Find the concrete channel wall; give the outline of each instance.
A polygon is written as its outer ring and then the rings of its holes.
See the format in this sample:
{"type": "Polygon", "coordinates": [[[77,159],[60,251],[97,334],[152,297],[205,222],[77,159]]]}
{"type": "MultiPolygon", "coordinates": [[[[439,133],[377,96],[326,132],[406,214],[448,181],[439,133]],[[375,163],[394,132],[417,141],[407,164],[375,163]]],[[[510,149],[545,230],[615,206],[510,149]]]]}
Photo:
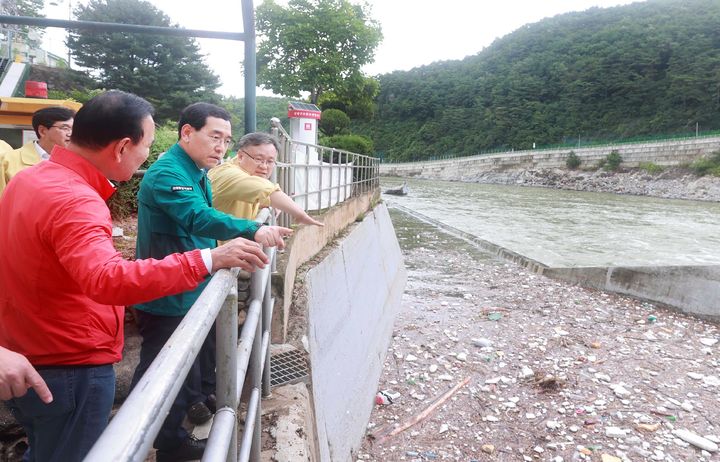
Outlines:
{"type": "Polygon", "coordinates": [[[319,460],[325,462],[344,462],[353,460],[361,443],[372,410],[374,397],[392,332],[394,320],[399,309],[406,279],[403,259],[386,206],[381,203],[361,221],[336,248],[305,275],[308,315],[308,344],[319,460]]]}
{"type": "Polygon", "coordinates": [[[644,161],[664,166],[675,166],[689,163],[698,158],[720,150],[720,137],[715,136],[666,141],[609,145],[600,147],[535,150],[500,153],[431,161],[407,163],[385,163],[380,165],[380,174],[384,176],[413,177],[428,179],[436,179],[461,181],[474,178],[481,173],[491,171],[564,168],[568,154],[572,151],[580,158],[582,167],[596,165],[612,151],[617,150],[623,159],[623,166],[636,167],[644,161]]]}
{"type": "Polygon", "coordinates": [[[653,302],[660,303],[687,313],[713,320],[720,320],[720,306],[717,302],[720,297],[720,265],[676,266],[601,267],[550,267],[540,262],[503,247],[460,230],[402,206],[392,205],[416,218],[436,226],[455,236],[472,243],[495,256],[523,267],[532,272],[579,285],[627,295],[653,302]]]}
{"type": "Polygon", "coordinates": [[[720,297],[720,266],[713,266],[666,266],[644,267],[587,267],[565,268],[547,268],[541,273],[551,277],[586,286],[628,295],[642,299],[661,303],[701,317],[720,321],[720,305],[716,302],[720,297]]]}

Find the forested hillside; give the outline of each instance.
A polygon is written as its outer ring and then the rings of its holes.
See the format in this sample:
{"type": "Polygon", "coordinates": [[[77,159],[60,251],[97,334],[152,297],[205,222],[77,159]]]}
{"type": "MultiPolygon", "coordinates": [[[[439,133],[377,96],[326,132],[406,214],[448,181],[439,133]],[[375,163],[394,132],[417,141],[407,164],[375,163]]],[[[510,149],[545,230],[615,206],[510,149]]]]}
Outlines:
{"type": "Polygon", "coordinates": [[[377,114],[371,122],[354,121],[353,131],[372,137],[378,153],[389,159],[400,160],[422,159],[445,155],[467,155],[493,149],[523,149],[564,143],[571,144],[592,139],[612,140],[645,135],[695,133],[696,122],[701,130],[720,130],[720,0],[649,0],[624,6],[560,15],[527,25],[496,41],[476,55],[461,60],[435,63],[408,71],[400,71],[378,76],[382,88],[377,99],[377,114]]]}

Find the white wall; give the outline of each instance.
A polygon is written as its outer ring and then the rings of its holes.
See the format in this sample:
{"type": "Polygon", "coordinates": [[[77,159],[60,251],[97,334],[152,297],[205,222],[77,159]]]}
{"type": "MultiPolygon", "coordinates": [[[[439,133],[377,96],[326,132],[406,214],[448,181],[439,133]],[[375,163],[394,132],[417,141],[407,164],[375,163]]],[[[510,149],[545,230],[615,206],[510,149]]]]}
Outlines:
{"type": "Polygon", "coordinates": [[[347,462],[360,446],[373,405],[373,400],[391,337],[395,316],[399,310],[406,278],[403,259],[386,206],[380,204],[345,238],[339,242],[337,248],[306,274],[308,317],[308,334],[314,406],[320,461],[347,462]]]}

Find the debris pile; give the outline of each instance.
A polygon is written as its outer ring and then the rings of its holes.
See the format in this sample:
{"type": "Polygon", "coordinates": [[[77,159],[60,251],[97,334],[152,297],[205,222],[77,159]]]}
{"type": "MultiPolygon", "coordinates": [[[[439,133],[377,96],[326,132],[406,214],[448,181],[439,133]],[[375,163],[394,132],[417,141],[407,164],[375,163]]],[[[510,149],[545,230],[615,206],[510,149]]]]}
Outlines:
{"type": "Polygon", "coordinates": [[[415,221],[401,220],[395,223],[408,268],[408,284],[378,389],[394,391],[392,403],[375,406],[368,428],[367,437],[355,460],[420,462],[431,460],[462,461],[508,460],[539,461],[720,461],[720,344],[719,326],[631,298],[574,286],[529,273],[512,264],[496,261],[469,245],[415,221]]]}

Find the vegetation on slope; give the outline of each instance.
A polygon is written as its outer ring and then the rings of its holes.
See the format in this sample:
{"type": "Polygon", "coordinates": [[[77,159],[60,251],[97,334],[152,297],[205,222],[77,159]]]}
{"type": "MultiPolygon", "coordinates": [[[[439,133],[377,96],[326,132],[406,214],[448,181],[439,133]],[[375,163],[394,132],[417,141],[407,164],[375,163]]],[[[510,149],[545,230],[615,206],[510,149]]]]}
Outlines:
{"type": "Polygon", "coordinates": [[[375,119],[368,121],[354,121],[352,131],[372,137],[378,154],[392,160],[414,160],[446,155],[467,155],[494,149],[521,149],[558,144],[577,145],[579,140],[600,139],[612,140],[654,134],[695,133],[696,124],[703,130],[720,129],[720,22],[720,3],[716,0],[651,0],[624,6],[561,15],[528,25],[498,40],[478,54],[459,61],[440,62],[407,71],[400,71],[378,76],[381,86],[375,119]]]}

